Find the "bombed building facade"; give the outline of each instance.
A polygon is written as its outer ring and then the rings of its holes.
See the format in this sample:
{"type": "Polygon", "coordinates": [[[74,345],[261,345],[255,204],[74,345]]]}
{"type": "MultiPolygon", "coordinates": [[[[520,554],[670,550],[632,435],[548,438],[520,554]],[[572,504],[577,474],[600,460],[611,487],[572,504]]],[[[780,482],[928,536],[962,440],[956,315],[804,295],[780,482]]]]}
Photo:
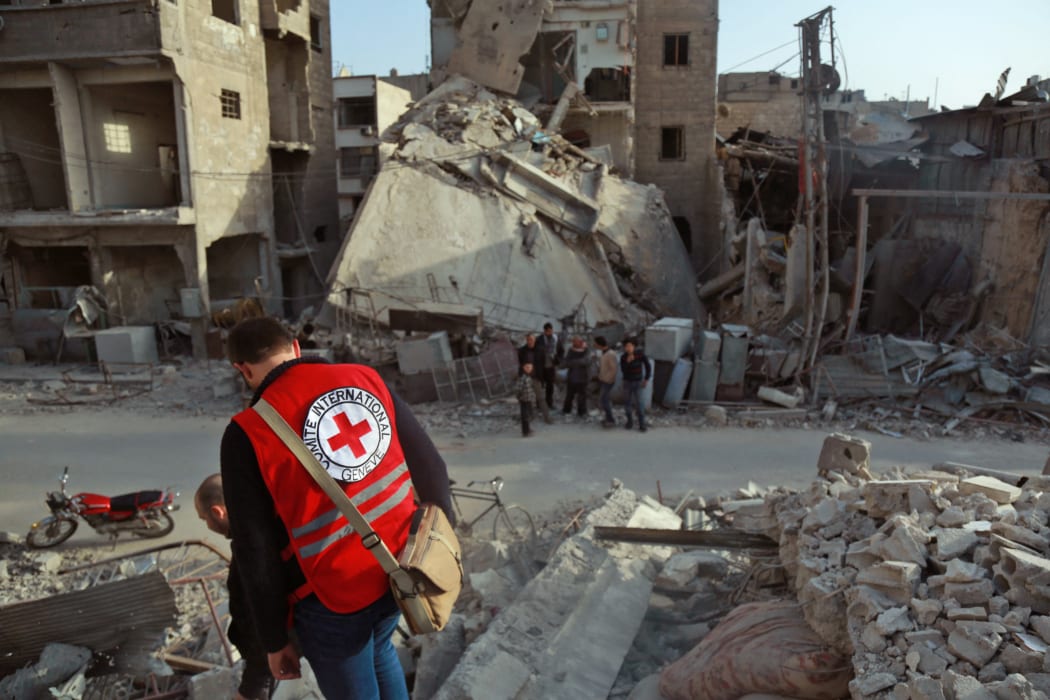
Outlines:
{"type": "MultiPolygon", "coordinates": [[[[274,312],[294,313],[305,295],[315,293],[339,242],[335,195],[327,0],[298,3],[194,0],[176,3],[159,0],[123,0],[63,4],[27,2],[0,7],[5,28],[0,50],[0,334],[35,358],[53,359],[77,287],[93,286],[103,294],[110,327],[172,323],[191,336],[194,355],[206,353],[207,315],[231,299],[259,295],[274,312]]],[[[85,349],[70,342],[66,350],[72,358],[85,349]]]]}
{"type": "Polygon", "coordinates": [[[432,19],[433,73],[435,85],[448,73],[459,73],[493,89],[512,94],[542,118],[546,131],[559,132],[570,142],[596,154],[626,177],[662,188],[675,223],[697,270],[720,249],[720,200],[713,146],[718,7],[717,0],[698,2],[674,0],[608,2],[589,0],[562,0],[524,3],[510,14],[499,3],[455,0],[431,0],[432,19]]]}

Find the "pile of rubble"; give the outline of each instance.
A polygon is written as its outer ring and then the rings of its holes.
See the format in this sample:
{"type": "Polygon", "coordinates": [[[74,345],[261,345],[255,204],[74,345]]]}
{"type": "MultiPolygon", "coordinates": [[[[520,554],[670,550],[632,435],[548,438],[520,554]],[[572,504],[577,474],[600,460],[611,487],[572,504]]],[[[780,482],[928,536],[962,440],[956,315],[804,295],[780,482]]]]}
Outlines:
{"type": "Polygon", "coordinates": [[[978,468],[950,464],[931,471],[877,481],[868,470],[870,443],[854,438],[834,434],[826,440],[819,463],[819,477],[805,493],[777,493],[745,505],[735,512],[735,527],[768,535],[778,541],[788,584],[796,591],[807,621],[831,649],[852,658],[855,676],[849,687],[854,698],[892,697],[896,700],[941,700],[945,698],[1045,698],[1050,689],[1050,535],[1050,482],[998,473],[1006,482],[978,468]]]}
{"type": "Polygon", "coordinates": [[[486,327],[535,331],[547,320],[569,317],[580,326],[593,327],[604,321],[619,321],[630,327],[642,327],[647,314],[698,317],[699,309],[689,259],[660,190],[619,178],[605,163],[558,136],[544,131],[536,117],[514,99],[499,96],[464,78],[452,76],[414,106],[383,134],[383,165],[369,189],[332,271],[330,295],[316,318],[317,326],[341,330],[348,315],[387,325],[390,309],[413,309],[424,303],[450,304],[466,311],[483,309],[486,327]],[[405,252],[427,250],[426,260],[405,252]]]}

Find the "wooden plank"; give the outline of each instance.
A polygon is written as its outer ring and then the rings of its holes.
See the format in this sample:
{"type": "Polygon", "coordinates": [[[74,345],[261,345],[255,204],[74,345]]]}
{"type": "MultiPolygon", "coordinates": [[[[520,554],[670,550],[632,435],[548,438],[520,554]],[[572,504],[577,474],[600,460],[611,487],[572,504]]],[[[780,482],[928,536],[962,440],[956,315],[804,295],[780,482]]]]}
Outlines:
{"type": "Polygon", "coordinates": [[[734,530],[700,531],[644,528],[595,526],[595,535],[598,539],[625,542],[659,545],[704,547],[723,549],[777,549],[779,544],[767,536],[740,532],[734,530]]]}

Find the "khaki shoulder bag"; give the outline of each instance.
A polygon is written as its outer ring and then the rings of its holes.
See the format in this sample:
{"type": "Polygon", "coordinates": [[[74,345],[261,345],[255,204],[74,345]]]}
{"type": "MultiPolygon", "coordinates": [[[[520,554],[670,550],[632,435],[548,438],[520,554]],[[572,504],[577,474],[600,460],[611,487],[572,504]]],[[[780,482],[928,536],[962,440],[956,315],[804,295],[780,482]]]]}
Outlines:
{"type": "Polygon", "coordinates": [[[293,453],[311,476],[339,509],[364,543],[375,542],[371,546],[365,544],[389,577],[392,593],[413,634],[423,634],[440,630],[446,625],[463,583],[463,571],[458,540],[443,510],[434,503],[422,504],[413,517],[408,541],[400,559],[396,559],[349,498],[278,412],[262,398],[253,408],[293,453]]]}

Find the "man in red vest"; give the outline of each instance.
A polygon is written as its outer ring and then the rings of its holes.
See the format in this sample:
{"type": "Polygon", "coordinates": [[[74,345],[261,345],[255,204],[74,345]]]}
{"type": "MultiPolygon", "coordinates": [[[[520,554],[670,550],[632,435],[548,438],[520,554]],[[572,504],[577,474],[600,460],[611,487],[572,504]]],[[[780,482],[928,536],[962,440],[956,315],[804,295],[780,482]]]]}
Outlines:
{"type": "MultiPolygon", "coordinates": [[[[357,698],[408,699],[405,679],[391,637],[400,616],[385,573],[341,513],[259,415],[249,408],[234,416],[221,441],[221,467],[234,556],[238,563],[251,613],[268,654],[271,673],[279,680],[299,678],[299,654],[288,636],[289,621],[327,699],[357,698]],[[296,559],[306,581],[288,601],[283,560],[296,559]]],[[[227,356],[255,392],[252,405],[264,396],[299,436],[332,477],[337,481],[395,556],[404,548],[416,500],[438,503],[452,519],[446,464],[411,412],[371,367],[352,364],[332,364],[318,358],[302,357],[298,343],[277,319],[246,319],[231,330],[227,342],[227,356]]]]}

